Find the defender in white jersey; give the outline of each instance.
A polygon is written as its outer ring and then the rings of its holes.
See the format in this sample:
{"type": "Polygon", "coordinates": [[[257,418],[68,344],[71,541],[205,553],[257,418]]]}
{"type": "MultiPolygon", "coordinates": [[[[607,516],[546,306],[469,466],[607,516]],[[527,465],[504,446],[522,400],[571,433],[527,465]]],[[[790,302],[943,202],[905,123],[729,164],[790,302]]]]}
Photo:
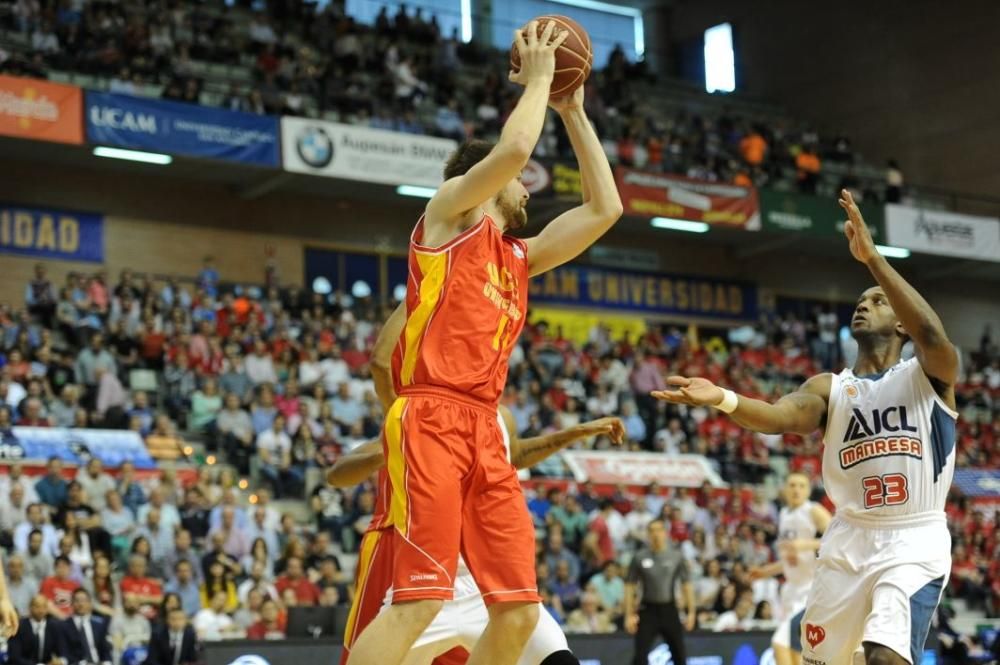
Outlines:
{"type": "Polygon", "coordinates": [[[817,535],[825,532],[831,520],[831,515],[824,507],[809,500],[811,485],[809,477],[801,472],[792,472],[787,478],[784,489],[785,506],[781,510],[779,516],[777,545],[780,558],[776,562],[750,570],[751,579],[760,579],[781,574],[785,581],[780,590],[780,603],[774,612],[779,624],[772,638],[772,646],[776,665],[796,665],[800,663],[801,645],[799,634],[801,617],[817,566],[817,551],[821,542],[817,535]]]}
{"type": "Polygon", "coordinates": [[[950,570],[950,539],[943,510],[955,467],[955,386],[959,357],[935,311],[876,250],[872,237],[850,193],[843,189],[840,204],[848,213],[845,231],[853,257],[867,267],[879,285],[864,291],[857,304],[850,328],[860,348],[855,366],[836,375],[819,374],[774,404],[736,395],[702,378],[671,377],[668,382],[677,389],[653,393],[658,399],[691,405],[714,406],[748,429],[766,433],[808,433],[825,428],[823,471],[824,487],[838,510],[822,540],[814,584],[807,601],[802,630],[803,662],[809,665],[850,665],[859,646],[868,665],[919,664],[930,623],[950,570]],[[914,344],[915,358],[901,363],[901,351],[907,340],[914,344]]]}
{"type": "MultiPolygon", "coordinates": [[[[454,585],[453,599],[444,602],[440,611],[411,647],[404,661],[404,665],[428,665],[437,658],[459,647],[471,652],[489,622],[489,615],[481,593],[460,554],[454,585]]],[[[618,443],[624,438],[624,425],[618,418],[604,418],[551,434],[524,440],[517,438],[513,415],[503,406],[497,414],[509,460],[518,468],[528,468],[578,440],[605,434],[618,443]]],[[[579,661],[570,652],[566,638],[558,624],[544,608],[540,607],[538,621],[516,665],[578,665],[579,661]]],[[[373,441],[362,445],[340,459],[327,474],[327,480],[331,485],[341,487],[353,485],[366,479],[384,464],[381,441],[373,441]]],[[[384,598],[383,611],[392,604],[392,591],[389,587],[384,598]]]]}

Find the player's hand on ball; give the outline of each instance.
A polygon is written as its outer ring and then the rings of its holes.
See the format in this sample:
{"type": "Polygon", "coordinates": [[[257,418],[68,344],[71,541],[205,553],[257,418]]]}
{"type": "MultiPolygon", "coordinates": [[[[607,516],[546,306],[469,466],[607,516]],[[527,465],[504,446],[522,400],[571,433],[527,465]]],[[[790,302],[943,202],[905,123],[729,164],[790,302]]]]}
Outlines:
{"type": "Polygon", "coordinates": [[[710,381],[700,377],[693,377],[672,376],[667,379],[668,385],[675,386],[675,390],[654,391],[650,394],[656,399],[673,403],[694,406],[714,406],[720,404],[724,397],[723,390],[710,381]]]}
{"type": "Polygon", "coordinates": [[[568,37],[569,33],[564,30],[555,33],[556,22],[548,21],[539,36],[537,21],[531,21],[525,29],[519,29],[515,31],[515,43],[520,59],[520,70],[516,72],[511,71],[509,77],[512,82],[527,86],[530,81],[537,80],[551,84],[555,68],[555,51],[568,37]]]}
{"type": "Polygon", "coordinates": [[[584,86],[580,85],[571,95],[555,99],[551,99],[549,103],[550,108],[561,114],[571,111],[582,109],[584,104],[584,86]]]}
{"type": "Polygon", "coordinates": [[[625,430],[623,422],[619,418],[613,417],[607,417],[580,424],[579,427],[581,434],[585,436],[608,436],[614,444],[620,444],[625,440],[625,430]]]}
{"type": "Polygon", "coordinates": [[[850,250],[855,259],[864,264],[879,256],[869,229],[851,193],[846,189],[842,189],[839,204],[848,213],[848,220],[845,224],[844,231],[849,243],[850,250]]]}

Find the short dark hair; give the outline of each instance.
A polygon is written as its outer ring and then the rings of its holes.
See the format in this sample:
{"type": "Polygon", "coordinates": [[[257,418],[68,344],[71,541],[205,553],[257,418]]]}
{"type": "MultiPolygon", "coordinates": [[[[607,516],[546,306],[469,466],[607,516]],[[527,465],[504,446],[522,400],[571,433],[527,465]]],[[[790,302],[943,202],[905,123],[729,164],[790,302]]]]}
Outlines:
{"type": "Polygon", "coordinates": [[[54,564],[58,565],[62,563],[68,566],[72,566],[72,562],[68,557],[64,555],[60,555],[54,560],[54,564]]]}
{"type": "Polygon", "coordinates": [[[448,159],[443,172],[445,180],[466,174],[470,169],[484,159],[496,146],[491,142],[478,139],[472,139],[462,143],[448,159]]]}

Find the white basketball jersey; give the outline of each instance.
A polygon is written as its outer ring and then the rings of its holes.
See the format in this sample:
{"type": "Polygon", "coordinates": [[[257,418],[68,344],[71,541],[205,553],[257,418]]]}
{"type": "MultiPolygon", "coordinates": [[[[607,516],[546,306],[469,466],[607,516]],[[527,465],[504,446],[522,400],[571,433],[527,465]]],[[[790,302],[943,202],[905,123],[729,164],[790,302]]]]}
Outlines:
{"type": "Polygon", "coordinates": [[[889,520],[943,512],[954,472],[955,456],[955,413],[939,398],[916,358],[911,358],[876,376],[857,377],[848,369],[833,377],[829,400],[828,419],[824,440],[823,477],[825,488],[839,514],[864,520],[889,520]]]}
{"type": "MultiPolygon", "coordinates": [[[[785,541],[800,539],[812,539],[817,537],[817,529],[811,515],[814,503],[807,501],[798,507],[793,509],[786,506],[782,508],[779,515],[778,534],[779,539],[785,541]]],[[[783,573],[787,583],[798,586],[805,586],[811,583],[815,571],[817,559],[815,551],[807,550],[798,552],[794,558],[782,556],[783,573]]]]}

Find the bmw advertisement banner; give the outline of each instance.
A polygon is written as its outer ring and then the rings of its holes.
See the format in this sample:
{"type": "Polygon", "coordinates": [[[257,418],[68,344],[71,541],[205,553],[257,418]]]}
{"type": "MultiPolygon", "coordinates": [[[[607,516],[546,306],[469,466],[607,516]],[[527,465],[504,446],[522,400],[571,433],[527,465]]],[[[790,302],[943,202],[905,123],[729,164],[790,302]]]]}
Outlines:
{"type": "Polygon", "coordinates": [[[88,142],[99,145],[114,146],[272,167],[279,167],[278,121],[276,117],[251,114],[170,101],[87,91],[86,96],[86,133],[88,142]]]}
{"type": "Polygon", "coordinates": [[[281,122],[283,164],[285,169],[292,172],[390,185],[409,185],[436,187],[441,184],[443,164],[458,145],[453,140],[381,130],[296,117],[282,117],[281,122]]]}

